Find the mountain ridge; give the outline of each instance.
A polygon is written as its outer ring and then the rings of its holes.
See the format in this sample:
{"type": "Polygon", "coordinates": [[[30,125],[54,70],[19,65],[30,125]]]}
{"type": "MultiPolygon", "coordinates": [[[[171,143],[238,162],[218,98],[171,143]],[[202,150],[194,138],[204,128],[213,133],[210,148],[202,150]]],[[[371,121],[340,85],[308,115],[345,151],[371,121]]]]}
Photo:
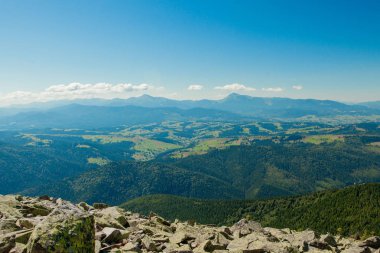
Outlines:
{"type": "Polygon", "coordinates": [[[363,116],[380,115],[380,109],[372,108],[362,105],[350,105],[330,100],[302,99],[254,97],[233,93],[221,100],[176,100],[146,95],[127,99],[103,100],[75,101],[55,107],[40,109],[29,109],[15,110],[8,112],[3,110],[0,119],[0,128],[52,128],[56,127],[79,128],[90,128],[117,127],[123,125],[156,122],[161,122],[167,120],[188,120],[192,119],[203,120],[213,120],[217,119],[230,120],[240,120],[244,119],[255,120],[261,119],[270,120],[307,120],[307,117],[363,116]]]}

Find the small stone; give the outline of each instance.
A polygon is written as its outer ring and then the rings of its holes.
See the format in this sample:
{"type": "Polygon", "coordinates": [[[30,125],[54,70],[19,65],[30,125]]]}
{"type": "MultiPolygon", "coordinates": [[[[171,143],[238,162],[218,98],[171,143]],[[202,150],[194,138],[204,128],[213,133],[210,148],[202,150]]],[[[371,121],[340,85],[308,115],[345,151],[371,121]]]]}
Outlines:
{"type": "Polygon", "coordinates": [[[121,247],[120,249],[124,251],[131,252],[129,251],[136,252],[134,251],[140,252],[140,248],[139,250],[138,245],[131,242],[128,242],[128,243],[121,247]]]}
{"type": "Polygon", "coordinates": [[[188,244],[184,244],[186,245],[183,245],[173,251],[170,252],[181,253],[191,253],[193,252],[189,245],[188,244]]]}
{"type": "Polygon", "coordinates": [[[154,242],[148,237],[147,236],[145,237],[141,240],[142,246],[146,249],[150,251],[154,251],[156,250],[156,246],[154,242]]]}
{"type": "Polygon", "coordinates": [[[108,227],[107,227],[102,230],[103,235],[104,233],[105,235],[102,241],[102,242],[110,244],[118,243],[122,241],[122,235],[119,229],[112,228],[108,227]]]}
{"type": "Polygon", "coordinates": [[[60,206],[63,205],[63,200],[60,198],[59,197],[56,201],[56,204],[60,206]]]}
{"type": "Polygon", "coordinates": [[[324,235],[323,234],[320,238],[320,241],[324,242],[331,246],[336,247],[337,245],[337,243],[335,239],[332,235],[328,234],[324,235]]]}
{"type": "Polygon", "coordinates": [[[43,196],[39,196],[38,199],[39,200],[46,200],[50,201],[51,200],[49,196],[47,195],[41,195],[43,196]]]}
{"type": "Polygon", "coordinates": [[[342,251],[340,252],[343,253],[371,253],[371,250],[367,247],[365,247],[353,246],[349,248],[342,251]]]}
{"type": "Polygon", "coordinates": [[[103,209],[109,207],[107,204],[103,203],[94,203],[93,206],[95,209],[103,209]]]}
{"type": "Polygon", "coordinates": [[[331,247],[326,242],[318,240],[314,240],[310,242],[309,245],[315,248],[321,249],[324,250],[331,250],[331,247]]]}
{"type": "Polygon", "coordinates": [[[86,211],[89,211],[91,208],[91,206],[84,202],[80,202],[78,205],[79,207],[86,211]]]}
{"type": "Polygon", "coordinates": [[[99,253],[101,249],[101,242],[99,240],[95,240],[95,251],[93,252],[98,253],[99,253]]]}
{"type": "Polygon", "coordinates": [[[374,237],[370,237],[365,240],[359,244],[360,247],[364,247],[366,246],[376,249],[380,248],[380,237],[378,236],[372,236],[374,237]]]}
{"type": "Polygon", "coordinates": [[[31,219],[26,218],[22,218],[22,219],[17,220],[16,225],[22,228],[26,228],[29,229],[34,227],[35,225],[35,221],[31,219]]]}
{"type": "Polygon", "coordinates": [[[166,226],[170,226],[171,225],[170,222],[159,216],[157,214],[151,213],[150,216],[150,220],[166,226]]]}
{"type": "Polygon", "coordinates": [[[19,195],[16,195],[15,198],[17,201],[23,201],[24,197],[23,199],[23,196],[19,195]]]}
{"type": "Polygon", "coordinates": [[[179,231],[177,232],[171,237],[169,239],[171,243],[177,243],[175,244],[183,243],[192,239],[196,239],[183,231],[179,231]]]}

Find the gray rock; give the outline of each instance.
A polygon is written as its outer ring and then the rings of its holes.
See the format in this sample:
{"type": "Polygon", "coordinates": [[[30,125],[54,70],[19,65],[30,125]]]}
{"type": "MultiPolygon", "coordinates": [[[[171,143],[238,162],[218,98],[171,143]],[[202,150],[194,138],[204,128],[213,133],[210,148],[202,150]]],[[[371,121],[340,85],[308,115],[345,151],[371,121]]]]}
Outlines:
{"type": "Polygon", "coordinates": [[[129,242],[127,243],[120,248],[120,250],[128,252],[141,252],[141,250],[138,246],[138,245],[131,242],[129,242]]]}
{"type": "Polygon", "coordinates": [[[331,248],[329,244],[323,241],[318,240],[314,240],[310,242],[309,245],[315,248],[321,249],[324,250],[331,250],[331,248]]]}
{"type": "Polygon", "coordinates": [[[80,202],[78,205],[78,207],[82,208],[84,211],[88,211],[92,209],[94,207],[92,207],[86,203],[84,202],[80,202]]]}
{"type": "Polygon", "coordinates": [[[95,209],[103,209],[109,207],[107,204],[103,203],[94,203],[93,206],[95,209]]]}
{"type": "Polygon", "coordinates": [[[15,247],[16,244],[15,239],[15,235],[0,235],[0,253],[8,253],[11,249],[15,247]]]}
{"type": "Polygon", "coordinates": [[[343,253],[371,253],[371,250],[367,247],[351,246],[353,247],[349,247],[349,248],[342,251],[340,252],[343,253]]]}
{"type": "Polygon", "coordinates": [[[28,229],[33,228],[39,223],[43,220],[42,219],[36,218],[21,218],[16,221],[16,225],[21,228],[28,229]]]}
{"type": "Polygon", "coordinates": [[[95,211],[95,220],[97,225],[101,227],[112,227],[120,229],[124,229],[129,226],[129,224],[122,209],[117,207],[106,207],[95,211]]]}
{"type": "Polygon", "coordinates": [[[171,243],[179,244],[180,243],[184,243],[190,240],[195,239],[195,238],[196,237],[192,236],[184,231],[176,231],[176,233],[171,237],[169,239],[171,243]]]}
{"type": "Polygon", "coordinates": [[[101,249],[101,242],[99,240],[95,240],[95,247],[94,251],[95,253],[99,253],[101,249]]]}
{"type": "Polygon", "coordinates": [[[154,242],[155,241],[152,241],[148,236],[144,236],[146,237],[142,238],[141,243],[144,248],[150,251],[156,251],[156,246],[154,242]]]}
{"type": "Polygon", "coordinates": [[[335,239],[332,235],[328,234],[324,235],[321,235],[320,240],[321,241],[326,243],[331,246],[336,247],[337,245],[337,243],[335,239]]]}
{"type": "Polygon", "coordinates": [[[245,219],[242,219],[231,227],[230,230],[231,230],[233,234],[233,232],[239,230],[248,231],[248,233],[251,232],[255,231],[256,232],[262,231],[262,228],[260,223],[253,221],[249,221],[245,219]]]}
{"type": "Polygon", "coordinates": [[[94,217],[84,212],[73,204],[65,203],[65,205],[58,207],[53,211],[39,224],[35,227],[30,237],[27,247],[27,252],[29,253],[58,252],[94,252],[95,243],[94,239],[95,231],[94,217]]]}
{"type": "Polygon", "coordinates": [[[15,234],[15,241],[16,243],[27,244],[28,241],[32,233],[32,229],[27,230],[21,231],[20,231],[16,233],[15,234]]]}
{"type": "Polygon", "coordinates": [[[19,230],[19,228],[16,224],[17,220],[13,219],[3,219],[1,220],[0,221],[0,235],[10,233],[19,230]]]}
{"type": "Polygon", "coordinates": [[[376,249],[380,248],[380,237],[376,236],[375,236],[368,238],[359,244],[360,247],[366,247],[366,246],[376,249]]]}
{"type": "Polygon", "coordinates": [[[114,228],[107,227],[102,230],[102,235],[103,233],[104,237],[102,240],[102,242],[109,244],[112,244],[121,242],[123,238],[122,234],[120,230],[115,228],[114,228]]]}

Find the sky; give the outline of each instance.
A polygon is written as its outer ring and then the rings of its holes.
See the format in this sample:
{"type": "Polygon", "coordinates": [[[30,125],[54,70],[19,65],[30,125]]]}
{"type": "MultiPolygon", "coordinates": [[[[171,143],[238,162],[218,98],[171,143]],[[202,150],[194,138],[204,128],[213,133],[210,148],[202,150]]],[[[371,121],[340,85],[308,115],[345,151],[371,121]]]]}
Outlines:
{"type": "Polygon", "coordinates": [[[232,92],[257,96],[328,99],[350,102],[380,100],[380,0],[309,0],[289,0],[285,1],[265,0],[197,1],[173,0],[48,0],[0,0],[0,105],[62,99],[89,98],[124,98],[146,94],[181,99],[221,98],[232,92]]]}

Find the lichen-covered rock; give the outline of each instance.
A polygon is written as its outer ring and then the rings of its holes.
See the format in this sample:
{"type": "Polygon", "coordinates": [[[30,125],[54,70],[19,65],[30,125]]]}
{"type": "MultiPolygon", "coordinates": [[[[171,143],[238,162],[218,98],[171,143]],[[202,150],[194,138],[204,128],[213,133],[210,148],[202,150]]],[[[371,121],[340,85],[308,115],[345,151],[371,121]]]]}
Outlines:
{"type": "Polygon", "coordinates": [[[19,228],[16,224],[16,221],[18,220],[12,219],[1,219],[0,222],[0,235],[10,233],[19,230],[19,228]]]}
{"type": "Polygon", "coordinates": [[[95,216],[96,224],[102,228],[107,227],[113,227],[121,229],[124,229],[129,226],[128,221],[126,217],[126,215],[122,209],[117,207],[106,207],[95,211],[95,216]]]}
{"type": "Polygon", "coordinates": [[[102,241],[108,244],[112,244],[119,243],[123,238],[122,239],[122,234],[120,230],[115,228],[113,228],[107,227],[103,229],[102,232],[104,235],[102,239],[102,241]]]}
{"type": "Polygon", "coordinates": [[[16,233],[15,234],[15,241],[16,243],[27,244],[28,241],[32,233],[32,229],[28,229],[30,230],[26,230],[20,231],[16,233]]]}
{"type": "Polygon", "coordinates": [[[15,235],[11,235],[7,234],[9,235],[0,235],[0,253],[8,253],[16,244],[15,239],[15,235]]]}
{"type": "Polygon", "coordinates": [[[95,232],[94,216],[84,212],[76,206],[66,202],[67,205],[58,207],[53,211],[39,224],[35,228],[29,240],[27,247],[27,253],[60,252],[94,252],[95,248],[95,242],[94,238],[95,232]]]}
{"type": "Polygon", "coordinates": [[[84,202],[80,202],[77,206],[81,208],[85,211],[89,211],[89,210],[93,209],[93,207],[84,202]]]}

